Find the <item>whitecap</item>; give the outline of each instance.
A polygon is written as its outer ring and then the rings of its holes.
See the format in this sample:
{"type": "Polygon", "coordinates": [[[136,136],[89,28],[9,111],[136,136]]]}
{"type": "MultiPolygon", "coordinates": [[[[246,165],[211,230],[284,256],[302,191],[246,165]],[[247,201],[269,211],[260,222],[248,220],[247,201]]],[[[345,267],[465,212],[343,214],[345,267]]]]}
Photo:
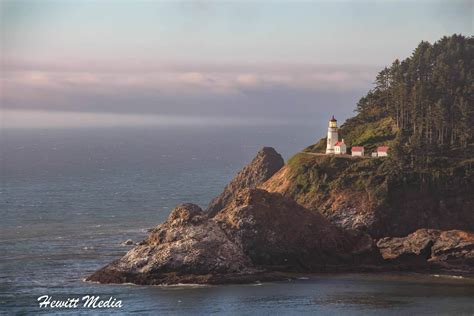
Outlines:
{"type": "Polygon", "coordinates": [[[464,278],[463,276],[455,275],[443,275],[436,274],[432,275],[433,277],[442,278],[461,279],[465,279],[464,278]]]}

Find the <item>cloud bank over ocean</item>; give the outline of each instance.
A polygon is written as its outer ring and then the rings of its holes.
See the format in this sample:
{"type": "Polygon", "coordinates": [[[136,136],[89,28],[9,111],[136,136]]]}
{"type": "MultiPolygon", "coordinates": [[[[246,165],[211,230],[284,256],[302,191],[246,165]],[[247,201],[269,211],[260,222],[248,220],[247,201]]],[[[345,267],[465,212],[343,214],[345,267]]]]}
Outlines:
{"type": "Polygon", "coordinates": [[[308,110],[313,112],[320,108],[335,107],[335,112],[353,107],[358,95],[369,88],[377,68],[368,66],[340,66],[297,64],[198,64],[153,63],[142,65],[116,65],[104,62],[98,65],[78,64],[43,64],[25,63],[9,61],[4,63],[4,71],[1,77],[3,108],[12,110],[59,111],[169,115],[252,117],[277,117],[285,112],[288,118],[304,117],[308,110]]]}

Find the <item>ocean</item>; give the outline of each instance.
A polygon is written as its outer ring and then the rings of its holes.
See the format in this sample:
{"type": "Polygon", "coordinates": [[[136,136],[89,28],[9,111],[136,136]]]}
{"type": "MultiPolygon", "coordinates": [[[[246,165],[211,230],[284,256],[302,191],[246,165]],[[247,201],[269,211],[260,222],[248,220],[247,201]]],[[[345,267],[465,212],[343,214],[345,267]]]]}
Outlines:
{"type": "Polygon", "coordinates": [[[195,203],[204,208],[242,166],[249,162],[262,146],[272,146],[286,158],[325,135],[324,126],[312,125],[289,125],[213,127],[196,126],[107,128],[85,129],[3,129],[0,138],[0,311],[6,314],[67,313],[84,313],[88,312],[189,315],[208,314],[262,315],[273,314],[382,314],[474,314],[474,280],[461,277],[412,274],[325,274],[311,275],[295,280],[244,285],[204,286],[168,286],[102,285],[82,281],[88,274],[123,255],[131,247],[120,245],[125,240],[141,241],[147,234],[147,230],[163,222],[175,205],[184,202],[195,203]],[[55,299],[99,295],[104,299],[112,297],[122,301],[121,309],[39,309],[37,298],[43,295],[50,295],[55,299]]]}

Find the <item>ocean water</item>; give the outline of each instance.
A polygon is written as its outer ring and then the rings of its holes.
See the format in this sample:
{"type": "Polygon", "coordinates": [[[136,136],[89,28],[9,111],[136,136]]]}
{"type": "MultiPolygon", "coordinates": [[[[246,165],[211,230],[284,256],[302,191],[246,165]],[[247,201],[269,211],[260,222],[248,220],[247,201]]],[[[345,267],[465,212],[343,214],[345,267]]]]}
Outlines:
{"type": "Polygon", "coordinates": [[[208,286],[175,286],[171,287],[120,285],[106,285],[84,282],[83,278],[102,266],[124,254],[130,247],[119,245],[125,240],[139,241],[147,235],[146,231],[164,220],[175,205],[184,202],[191,202],[205,207],[212,197],[218,194],[236,171],[249,161],[262,146],[273,146],[286,158],[315,141],[325,132],[322,126],[285,126],[277,126],[136,128],[23,130],[3,130],[0,141],[0,312],[10,314],[99,312],[103,313],[176,314],[298,314],[302,313],[339,314],[474,314],[474,279],[412,274],[357,274],[309,275],[298,280],[242,285],[208,286]],[[101,310],[75,309],[38,309],[37,297],[47,294],[58,300],[89,294],[107,299],[111,296],[122,301],[122,309],[101,310]]]}

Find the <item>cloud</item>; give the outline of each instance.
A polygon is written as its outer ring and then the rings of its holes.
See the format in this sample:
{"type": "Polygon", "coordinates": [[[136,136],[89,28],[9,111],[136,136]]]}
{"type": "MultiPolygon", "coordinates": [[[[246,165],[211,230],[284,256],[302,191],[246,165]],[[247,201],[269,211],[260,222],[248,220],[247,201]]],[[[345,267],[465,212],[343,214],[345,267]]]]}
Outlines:
{"type": "Polygon", "coordinates": [[[257,86],[259,85],[261,81],[257,74],[242,74],[240,75],[238,75],[236,79],[237,83],[244,86],[257,86]]]}
{"type": "Polygon", "coordinates": [[[206,80],[205,76],[200,73],[196,72],[188,72],[190,73],[185,73],[179,76],[180,81],[186,84],[202,84],[206,82],[206,80]]]}
{"type": "Polygon", "coordinates": [[[42,72],[34,71],[36,72],[32,72],[26,73],[24,78],[23,79],[27,82],[33,85],[46,85],[50,84],[48,77],[46,73],[42,72]]]}
{"type": "Polygon", "coordinates": [[[80,62],[76,61],[51,63],[43,62],[32,62],[13,60],[6,60],[2,65],[2,82],[8,82],[21,85],[80,86],[110,86],[113,90],[118,86],[127,86],[139,88],[158,88],[165,93],[168,88],[171,93],[178,89],[180,93],[189,89],[193,92],[193,86],[207,87],[216,92],[220,92],[224,89],[229,92],[234,92],[242,86],[262,87],[283,86],[306,89],[349,89],[364,87],[371,83],[379,67],[354,65],[326,65],[275,63],[238,63],[220,64],[164,62],[147,63],[138,61],[125,63],[111,61],[102,63],[94,62],[80,62]]]}
{"type": "Polygon", "coordinates": [[[0,81],[0,95],[2,107],[6,109],[52,110],[59,111],[152,114],[200,115],[275,116],[304,115],[326,106],[343,107],[349,111],[354,107],[357,100],[371,87],[377,68],[361,66],[340,66],[307,64],[261,63],[232,64],[174,63],[168,62],[147,64],[139,62],[120,63],[102,62],[34,63],[3,61],[0,81]]]}

